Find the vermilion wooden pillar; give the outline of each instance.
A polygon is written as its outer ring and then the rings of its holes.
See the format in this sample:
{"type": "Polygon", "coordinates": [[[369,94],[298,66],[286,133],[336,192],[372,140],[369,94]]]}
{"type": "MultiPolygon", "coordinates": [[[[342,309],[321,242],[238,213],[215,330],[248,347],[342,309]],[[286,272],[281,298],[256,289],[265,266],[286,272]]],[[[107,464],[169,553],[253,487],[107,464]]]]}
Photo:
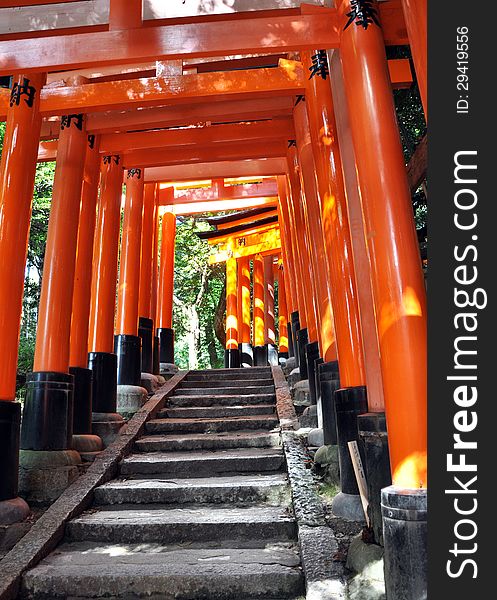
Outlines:
{"type": "Polygon", "coordinates": [[[275,310],[274,285],[273,256],[264,256],[264,318],[265,342],[268,352],[268,361],[270,365],[278,365],[278,359],[276,345],[275,310]]]}
{"type": "Polygon", "coordinates": [[[417,80],[426,120],[428,120],[427,89],[427,0],[402,0],[402,5],[407,28],[410,46],[415,68],[417,80]]]}
{"type": "Polygon", "coordinates": [[[259,254],[254,256],[253,261],[253,340],[254,366],[267,366],[267,350],[265,345],[264,322],[264,315],[265,311],[264,302],[264,264],[262,256],[259,254]]]}
{"type": "Polygon", "coordinates": [[[153,221],[154,225],[153,234],[154,238],[153,243],[152,268],[152,276],[151,299],[150,310],[151,318],[154,319],[153,357],[153,373],[158,376],[160,373],[160,346],[159,337],[157,334],[155,326],[157,319],[158,280],[158,263],[159,223],[159,193],[160,189],[158,185],[155,188],[155,197],[153,221]]]}
{"type": "Polygon", "coordinates": [[[151,305],[153,270],[153,259],[155,238],[154,231],[155,223],[156,191],[157,183],[145,183],[144,188],[144,195],[143,218],[141,242],[141,254],[138,315],[139,313],[139,335],[142,343],[141,366],[142,373],[153,373],[153,350],[154,322],[151,305]]]}
{"type": "MultiPolygon", "coordinates": [[[[360,315],[346,197],[341,168],[341,163],[330,82],[317,73],[308,80],[308,92],[306,96],[306,104],[309,120],[309,127],[316,168],[317,182],[321,205],[322,225],[325,237],[325,261],[329,267],[330,289],[332,301],[337,342],[337,354],[339,362],[340,382],[343,387],[361,386],[365,384],[364,364],[360,315]]],[[[312,66],[312,56],[319,54],[317,50],[313,52],[307,51],[300,53],[304,68],[307,72],[312,66]]]]}
{"type": "Polygon", "coordinates": [[[286,294],[285,273],[282,264],[278,270],[278,308],[279,330],[279,356],[283,358],[288,358],[288,353],[289,349],[288,344],[288,332],[287,328],[288,322],[288,310],[286,294]]]}
{"type": "Polygon", "coordinates": [[[118,358],[117,385],[139,386],[141,382],[141,341],[138,335],[138,318],[141,242],[144,194],[144,182],[142,170],[138,168],[128,169],[126,176],[126,195],[122,231],[117,305],[115,331],[114,348],[118,358]]]}
{"type": "Polygon", "coordinates": [[[92,412],[92,371],[87,368],[88,354],[88,342],[93,252],[97,202],[100,172],[99,138],[89,135],[82,184],[73,297],[70,337],[70,372],[74,378],[74,393],[73,434],[91,434],[92,412]]]}
{"type": "Polygon", "coordinates": [[[239,344],[241,355],[241,366],[253,366],[253,354],[251,342],[251,302],[250,279],[250,257],[243,257],[238,259],[238,284],[240,305],[240,309],[238,313],[239,317],[239,344]]]}
{"type": "MultiPolygon", "coordinates": [[[[238,345],[239,339],[238,316],[237,309],[238,299],[237,276],[237,263],[236,258],[232,257],[226,261],[226,335],[225,358],[225,368],[238,368],[240,365],[240,358],[238,345]]],[[[232,248],[232,243],[227,244],[232,248]]]]}
{"type": "Polygon", "coordinates": [[[305,102],[301,102],[294,108],[294,118],[296,133],[296,139],[300,168],[301,186],[304,191],[304,201],[302,206],[305,223],[308,232],[309,246],[309,256],[312,262],[314,294],[319,327],[318,336],[321,354],[325,361],[334,361],[337,357],[332,305],[329,288],[329,273],[325,250],[325,243],[322,224],[320,198],[317,191],[316,172],[305,102]]]}
{"type": "MultiPolygon", "coordinates": [[[[357,168],[372,274],[373,290],[379,338],[393,484],[413,489],[426,487],[427,408],[426,401],[426,296],[404,160],[398,129],[381,29],[373,22],[366,28],[353,23],[343,31],[340,53],[352,135],[357,162],[357,168]]],[[[350,7],[347,2],[341,1],[338,8],[344,16],[350,7]]]]}
{"type": "Polygon", "coordinates": [[[0,454],[0,508],[3,501],[16,499],[19,520],[26,516],[28,509],[24,501],[18,499],[19,435],[21,405],[15,402],[17,364],[23,292],[31,210],[41,121],[39,110],[40,91],[45,81],[45,76],[40,74],[18,76],[14,80],[8,112],[0,167],[0,332],[0,454]]]}
{"type": "Polygon", "coordinates": [[[29,450],[62,450],[72,447],[72,421],[73,377],[69,373],[70,341],[71,320],[79,217],[83,174],[87,144],[87,138],[84,114],[62,116],[45,256],[34,361],[34,371],[28,378],[21,435],[21,448],[29,450]]]}
{"type": "Polygon", "coordinates": [[[119,156],[104,156],[100,164],[101,182],[94,246],[88,346],[88,367],[92,370],[93,378],[93,412],[98,413],[116,413],[117,358],[114,352],[114,321],[118,264],[121,206],[123,179],[123,171],[119,156]]]}
{"type": "Polygon", "coordinates": [[[167,212],[162,215],[162,232],[160,262],[159,292],[158,297],[158,315],[157,319],[158,327],[157,333],[160,339],[160,363],[165,364],[174,364],[174,346],[173,311],[174,271],[174,261],[176,230],[176,216],[172,212],[167,212]]]}

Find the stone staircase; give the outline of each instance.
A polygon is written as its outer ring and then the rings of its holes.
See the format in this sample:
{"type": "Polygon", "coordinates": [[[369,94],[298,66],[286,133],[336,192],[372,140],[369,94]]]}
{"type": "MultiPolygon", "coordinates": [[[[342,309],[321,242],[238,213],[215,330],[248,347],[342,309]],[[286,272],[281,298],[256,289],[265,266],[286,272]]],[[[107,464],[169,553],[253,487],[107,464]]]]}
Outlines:
{"type": "Polygon", "coordinates": [[[147,422],[145,434],[135,442],[135,452],[122,461],[118,478],[96,488],[92,508],[67,524],[64,541],[52,554],[23,576],[21,597],[30,599],[87,598],[211,599],[215,600],[294,599],[304,595],[304,581],[297,544],[297,529],[293,513],[275,406],[275,390],[269,367],[248,369],[198,371],[189,373],[167,400],[164,408],[155,419],[147,422]]]}

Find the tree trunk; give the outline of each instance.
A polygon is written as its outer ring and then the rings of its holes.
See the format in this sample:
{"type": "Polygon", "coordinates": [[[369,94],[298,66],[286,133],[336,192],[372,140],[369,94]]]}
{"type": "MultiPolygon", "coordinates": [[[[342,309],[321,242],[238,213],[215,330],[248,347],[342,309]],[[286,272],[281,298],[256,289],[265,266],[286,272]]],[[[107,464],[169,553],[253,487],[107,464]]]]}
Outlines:
{"type": "Polygon", "coordinates": [[[225,320],[226,302],[226,283],[224,283],[218,303],[215,312],[214,325],[214,329],[216,336],[223,348],[225,347],[226,343],[225,320]]]}

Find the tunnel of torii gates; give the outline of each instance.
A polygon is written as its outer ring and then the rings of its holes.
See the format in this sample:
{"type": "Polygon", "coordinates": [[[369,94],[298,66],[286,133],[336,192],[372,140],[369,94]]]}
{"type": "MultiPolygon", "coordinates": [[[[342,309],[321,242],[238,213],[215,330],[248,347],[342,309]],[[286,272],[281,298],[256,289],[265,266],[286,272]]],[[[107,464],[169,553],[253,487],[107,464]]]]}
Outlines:
{"type": "MultiPolygon", "coordinates": [[[[0,169],[0,502],[17,502],[19,449],[36,466],[36,453],[75,450],[82,436],[120,426],[116,402],[123,387],[142,385],[142,373],[160,375],[160,365],[174,364],[172,312],[176,215],[229,211],[228,216],[209,218],[216,230],[199,234],[217,247],[210,262],[227,264],[226,366],[261,365],[291,355],[318,402],[326,443],[355,439],[359,427],[388,432],[389,466],[377,475],[384,486],[382,506],[408,530],[404,508],[420,508],[426,500],[426,316],[425,287],[411,203],[411,192],[395,114],[392,87],[410,86],[412,78],[408,60],[387,61],[385,46],[410,44],[415,72],[426,114],[426,2],[415,0],[376,2],[337,0],[335,9],[316,2],[263,10],[144,21],[141,0],[110,0],[109,20],[102,25],[1,34],[0,39],[0,77],[10,78],[10,89],[0,89],[0,118],[7,123],[0,169]],[[19,403],[14,402],[23,288],[36,163],[56,160],[56,166],[42,282],[33,373],[28,376],[21,428],[19,403]],[[278,285],[279,341],[275,336],[274,280],[278,285]],[[253,309],[249,306],[252,277],[253,309]]],[[[345,456],[341,451],[342,493],[353,495],[345,456]]],[[[51,2],[24,0],[2,11],[51,2]]]]}

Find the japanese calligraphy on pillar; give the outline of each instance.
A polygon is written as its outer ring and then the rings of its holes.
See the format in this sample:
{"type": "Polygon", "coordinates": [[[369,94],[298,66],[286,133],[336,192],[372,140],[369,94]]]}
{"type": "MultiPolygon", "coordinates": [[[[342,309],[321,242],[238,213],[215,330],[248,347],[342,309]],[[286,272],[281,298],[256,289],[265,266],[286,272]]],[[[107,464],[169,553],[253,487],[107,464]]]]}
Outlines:
{"type": "Polygon", "coordinates": [[[36,92],[34,86],[30,85],[30,81],[28,78],[24,78],[22,83],[15,82],[13,86],[11,91],[10,100],[10,106],[19,106],[22,97],[29,108],[33,107],[34,100],[36,92]]]}
{"type": "Polygon", "coordinates": [[[380,27],[377,10],[377,9],[373,0],[351,0],[351,11],[346,15],[349,19],[343,30],[348,28],[354,21],[357,27],[361,26],[366,30],[370,24],[375,24],[380,27]]]}
{"type": "Polygon", "coordinates": [[[310,79],[317,75],[326,80],[329,75],[329,69],[327,55],[326,50],[321,50],[312,56],[312,64],[309,68],[310,73],[309,79],[310,79]]]}

